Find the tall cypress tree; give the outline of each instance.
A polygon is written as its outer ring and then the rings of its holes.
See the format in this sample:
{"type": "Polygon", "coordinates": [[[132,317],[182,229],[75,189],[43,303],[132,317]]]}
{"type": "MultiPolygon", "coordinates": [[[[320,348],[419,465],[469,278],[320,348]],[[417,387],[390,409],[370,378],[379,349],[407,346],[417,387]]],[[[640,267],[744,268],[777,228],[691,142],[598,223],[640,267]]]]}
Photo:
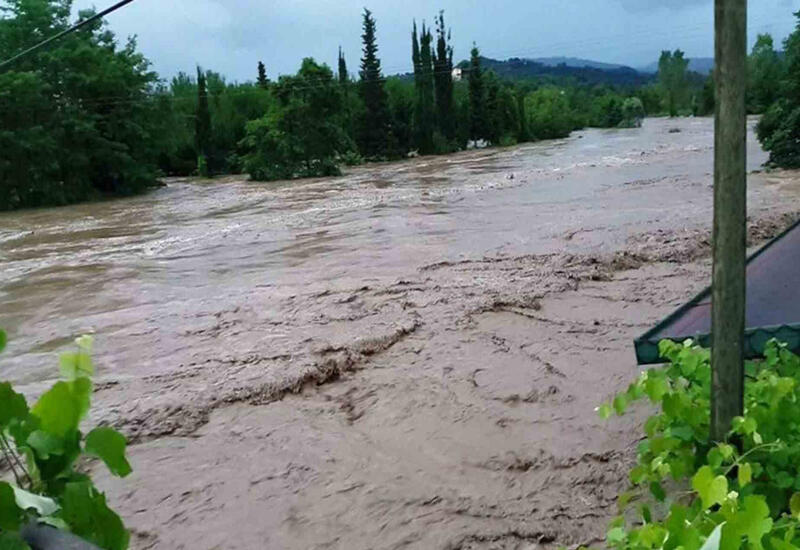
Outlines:
{"type": "Polygon", "coordinates": [[[412,35],[413,43],[413,53],[415,64],[415,85],[416,91],[415,114],[416,145],[421,154],[430,154],[435,152],[433,136],[435,127],[434,82],[432,51],[431,46],[433,39],[429,29],[423,24],[419,44],[417,44],[416,25],[415,23],[412,35]]]}
{"type": "Polygon", "coordinates": [[[258,86],[263,89],[267,89],[269,81],[267,77],[264,63],[260,60],[258,63],[258,73],[257,82],[258,86]]]}
{"type": "Polygon", "coordinates": [[[338,59],[338,79],[340,84],[345,85],[349,80],[346,62],[341,46],[339,46],[338,59]]]}
{"type": "Polygon", "coordinates": [[[340,45],[338,55],[338,80],[343,99],[342,104],[343,124],[349,138],[354,143],[356,139],[353,121],[353,110],[351,105],[350,92],[351,85],[344,54],[340,45]]]}
{"type": "Polygon", "coordinates": [[[477,140],[487,137],[487,132],[485,94],[482,69],[481,69],[479,48],[474,44],[471,53],[470,70],[468,79],[469,97],[470,129],[470,139],[477,140]]]}
{"type": "Polygon", "coordinates": [[[391,141],[390,121],[386,93],[384,85],[376,40],[376,24],[371,12],[365,7],[363,17],[362,33],[363,51],[360,74],[360,89],[365,109],[361,123],[359,140],[361,152],[368,157],[381,157],[388,156],[392,153],[390,145],[391,141]]]}
{"type": "Polygon", "coordinates": [[[445,29],[444,12],[442,9],[436,23],[437,45],[433,60],[435,80],[435,88],[437,119],[439,130],[443,136],[451,141],[455,136],[454,103],[453,94],[454,88],[452,76],[453,66],[453,48],[451,44],[451,33],[445,29]]]}
{"type": "Polygon", "coordinates": [[[198,172],[203,176],[207,175],[207,158],[210,150],[211,130],[211,120],[209,107],[206,77],[199,65],[197,68],[197,80],[198,100],[195,124],[195,146],[198,159],[198,172]]]}

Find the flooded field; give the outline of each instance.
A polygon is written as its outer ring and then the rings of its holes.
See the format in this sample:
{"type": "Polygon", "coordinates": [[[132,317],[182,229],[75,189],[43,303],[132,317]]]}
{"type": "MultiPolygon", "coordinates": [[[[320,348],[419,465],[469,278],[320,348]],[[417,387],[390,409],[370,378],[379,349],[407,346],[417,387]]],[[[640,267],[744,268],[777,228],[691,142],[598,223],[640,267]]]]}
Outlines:
{"type": "MultiPolygon", "coordinates": [[[[657,119],[636,130],[586,130],[565,140],[354,168],[339,178],[264,184],[229,177],[207,182],[176,180],[144,197],[0,215],[0,323],[11,339],[0,363],[0,374],[34,396],[56,373],[56,354],[82,333],[95,334],[99,385],[93,422],[113,423],[129,436],[134,474],[126,480],[98,479],[134,532],[135,549],[308,548],[525,548],[590,543],[602,536],[638,436],[637,415],[605,425],[596,419],[592,409],[636,374],[631,339],[708,283],[713,127],[711,119],[657,119]]],[[[750,174],[749,199],[752,245],[784,228],[800,211],[800,176],[787,172],[750,174]]],[[[751,135],[748,165],[756,171],[767,158],[751,135]]]]}

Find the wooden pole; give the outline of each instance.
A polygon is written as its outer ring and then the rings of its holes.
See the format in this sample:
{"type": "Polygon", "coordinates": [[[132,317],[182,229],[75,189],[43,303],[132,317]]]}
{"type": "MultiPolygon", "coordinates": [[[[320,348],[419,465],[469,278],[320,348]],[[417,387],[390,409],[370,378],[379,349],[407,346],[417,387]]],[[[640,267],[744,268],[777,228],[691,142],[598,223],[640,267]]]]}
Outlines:
{"type": "Polygon", "coordinates": [[[743,358],[745,319],[746,193],[746,118],[745,101],[747,62],[747,0],[715,0],[715,54],[716,88],[714,180],[712,339],[711,439],[716,442],[725,440],[734,417],[742,415],[744,375],[743,358]]]}

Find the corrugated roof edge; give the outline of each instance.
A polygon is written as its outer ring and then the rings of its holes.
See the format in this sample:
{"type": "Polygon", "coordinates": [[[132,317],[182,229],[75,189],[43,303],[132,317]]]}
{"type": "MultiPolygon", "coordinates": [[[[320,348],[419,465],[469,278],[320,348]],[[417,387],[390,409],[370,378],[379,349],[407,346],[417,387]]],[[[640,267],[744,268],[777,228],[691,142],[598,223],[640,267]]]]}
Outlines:
{"type": "MultiPolygon", "coordinates": [[[[752,359],[763,356],[764,345],[772,338],[776,338],[787,344],[792,351],[796,353],[800,352],[800,324],[787,324],[769,327],[756,327],[748,328],[745,332],[745,358],[752,359]],[[763,338],[764,333],[771,335],[763,338]]],[[[634,341],[637,364],[642,365],[665,363],[658,351],[658,341],[654,340],[653,336],[705,298],[711,293],[711,286],[704,289],[690,300],[634,341]]],[[[747,260],[748,265],[789,233],[800,225],[800,218],[750,256],[747,260]]],[[[710,334],[697,334],[672,337],[667,339],[680,342],[690,338],[705,347],[710,347],[710,334]]]]}

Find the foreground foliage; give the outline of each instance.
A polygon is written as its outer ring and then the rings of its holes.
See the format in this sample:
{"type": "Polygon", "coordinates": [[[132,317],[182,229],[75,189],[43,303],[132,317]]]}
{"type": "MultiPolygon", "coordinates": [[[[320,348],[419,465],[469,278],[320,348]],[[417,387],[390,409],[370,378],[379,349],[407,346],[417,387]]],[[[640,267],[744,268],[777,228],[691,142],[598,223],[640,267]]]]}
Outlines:
{"type": "Polygon", "coordinates": [[[662,548],[668,550],[734,550],[739,548],[781,550],[800,548],[800,478],[797,466],[800,462],[800,359],[774,340],[767,345],[764,361],[748,363],[744,416],[736,419],[728,442],[709,442],[711,368],[709,352],[688,341],[681,344],[664,341],[660,347],[662,355],[671,362],[666,368],[653,368],[642,375],[625,391],[597,409],[600,416],[606,418],[615,413],[621,416],[632,402],[647,399],[659,410],[644,423],[646,436],[639,445],[637,466],[629,473],[634,490],[619,496],[620,517],[613,521],[607,536],[607,546],[623,550],[662,548]]]}
{"type": "MultiPolygon", "coordinates": [[[[92,384],[91,337],[82,337],[76,340],[77,351],[60,355],[60,371],[63,379],[43,394],[33,406],[29,407],[24,396],[14,391],[10,383],[0,382],[0,455],[8,465],[16,483],[0,481],[0,548],[27,549],[28,545],[20,538],[19,530],[31,523],[43,523],[66,530],[107,550],[125,550],[128,546],[129,534],[118,515],[109,508],[104,494],[98,491],[89,476],[79,471],[77,465],[85,456],[100,458],[114,475],[125,478],[132,470],[125,456],[126,439],[110,427],[97,427],[84,436],[79,427],[90,407],[92,384]]],[[[5,334],[0,330],[0,351],[5,346],[5,334]]]]}

